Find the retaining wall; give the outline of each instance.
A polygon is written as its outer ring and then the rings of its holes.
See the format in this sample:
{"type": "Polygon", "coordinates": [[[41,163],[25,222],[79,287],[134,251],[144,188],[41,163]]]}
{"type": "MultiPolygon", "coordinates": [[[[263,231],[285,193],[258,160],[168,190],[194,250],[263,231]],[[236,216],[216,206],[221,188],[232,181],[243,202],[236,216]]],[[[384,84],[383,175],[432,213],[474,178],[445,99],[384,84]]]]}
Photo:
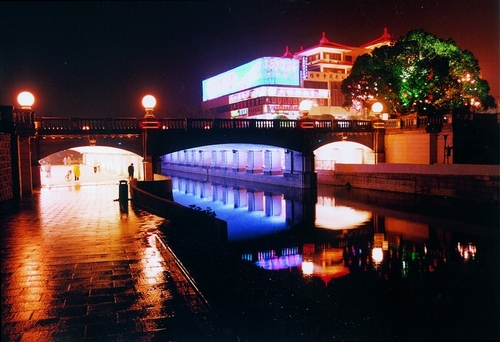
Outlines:
{"type": "Polygon", "coordinates": [[[410,164],[378,164],[374,165],[358,164],[337,164],[334,171],[318,170],[318,183],[339,186],[347,186],[366,189],[426,195],[450,197],[469,200],[498,202],[500,185],[500,167],[496,165],[473,165],[451,164],[418,165],[410,164]]]}
{"type": "Polygon", "coordinates": [[[144,189],[163,188],[169,188],[164,183],[170,184],[170,190],[172,189],[171,180],[167,179],[151,181],[138,181],[134,179],[129,182],[131,198],[135,205],[152,213],[170,220],[172,228],[176,234],[189,238],[202,239],[218,246],[226,245],[228,240],[227,222],[215,217],[210,217],[204,213],[181,205],[171,200],[172,196],[172,192],[160,193],[156,194],[144,189]]]}

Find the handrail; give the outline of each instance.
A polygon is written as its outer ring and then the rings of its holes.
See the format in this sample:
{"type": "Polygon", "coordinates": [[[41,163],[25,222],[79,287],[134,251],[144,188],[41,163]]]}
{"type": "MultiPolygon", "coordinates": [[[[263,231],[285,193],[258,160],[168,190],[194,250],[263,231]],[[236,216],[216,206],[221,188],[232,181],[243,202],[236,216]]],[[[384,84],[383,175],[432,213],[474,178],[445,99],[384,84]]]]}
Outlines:
{"type": "MultiPolygon", "coordinates": [[[[309,129],[320,131],[339,131],[344,132],[355,131],[371,131],[375,129],[411,129],[423,127],[429,124],[437,124],[442,123],[442,118],[433,118],[413,115],[377,122],[376,126],[371,120],[351,120],[347,119],[329,120],[316,120],[312,119],[300,120],[256,119],[229,119],[195,118],[175,119],[161,118],[157,119],[159,130],[181,130],[185,131],[198,130],[276,130],[309,129]]],[[[125,117],[117,118],[82,118],[60,117],[42,117],[37,119],[37,126],[41,132],[88,131],[95,133],[102,131],[121,132],[140,132],[144,118],[125,117]]]]}

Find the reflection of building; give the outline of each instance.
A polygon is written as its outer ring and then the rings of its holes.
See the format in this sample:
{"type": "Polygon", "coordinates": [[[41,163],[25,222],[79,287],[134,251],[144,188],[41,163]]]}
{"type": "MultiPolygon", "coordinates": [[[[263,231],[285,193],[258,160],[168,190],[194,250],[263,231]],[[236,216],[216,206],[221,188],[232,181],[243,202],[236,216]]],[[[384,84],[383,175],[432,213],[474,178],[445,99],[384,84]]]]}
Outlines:
{"type": "Polygon", "coordinates": [[[215,117],[222,118],[261,118],[272,119],[279,115],[284,115],[291,119],[299,118],[299,105],[302,100],[311,100],[314,105],[310,112],[311,115],[320,114],[344,115],[349,114],[341,107],[344,100],[340,88],[341,82],[349,75],[356,57],[362,54],[367,53],[379,46],[389,44],[393,42],[386,29],[381,37],[360,47],[352,47],[335,43],[328,40],[324,32],[322,37],[317,45],[292,54],[287,49],[284,55],[280,57],[266,57],[260,58],[210,78],[202,81],[203,95],[203,108],[215,111],[215,117]]]}

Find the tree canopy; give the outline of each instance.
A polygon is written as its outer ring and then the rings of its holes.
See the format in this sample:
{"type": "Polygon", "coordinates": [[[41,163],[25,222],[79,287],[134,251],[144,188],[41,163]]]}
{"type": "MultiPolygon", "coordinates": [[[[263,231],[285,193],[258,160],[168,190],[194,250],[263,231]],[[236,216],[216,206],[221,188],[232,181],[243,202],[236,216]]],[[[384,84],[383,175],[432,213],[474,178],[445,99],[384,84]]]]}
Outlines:
{"type": "Polygon", "coordinates": [[[413,30],[401,38],[392,46],[382,46],[374,49],[371,53],[362,55],[357,58],[349,75],[342,83],[341,89],[346,99],[343,107],[354,108],[359,111],[370,106],[372,102],[378,101],[383,102],[389,112],[403,114],[425,108],[438,111],[451,111],[461,108],[478,109],[496,107],[495,99],[489,93],[490,89],[487,81],[480,78],[479,63],[470,51],[458,48],[453,40],[442,40],[433,35],[422,30],[413,30]]]}

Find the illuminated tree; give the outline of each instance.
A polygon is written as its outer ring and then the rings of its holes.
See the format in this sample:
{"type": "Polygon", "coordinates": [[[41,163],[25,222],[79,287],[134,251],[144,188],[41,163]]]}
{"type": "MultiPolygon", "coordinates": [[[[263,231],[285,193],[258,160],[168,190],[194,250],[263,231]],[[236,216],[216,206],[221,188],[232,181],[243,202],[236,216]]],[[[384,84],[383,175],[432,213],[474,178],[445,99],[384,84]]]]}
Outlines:
{"type": "Polygon", "coordinates": [[[357,58],[350,75],[343,81],[341,89],[346,99],[343,107],[354,108],[359,111],[367,107],[375,100],[384,102],[392,113],[405,113],[427,109],[429,115],[435,110],[441,112],[451,111],[461,108],[477,109],[481,108],[496,107],[496,103],[488,93],[490,89],[486,80],[481,79],[479,65],[477,60],[470,51],[458,48],[453,40],[443,40],[422,30],[415,30],[402,37],[392,46],[383,46],[375,49],[369,54],[362,55],[357,58]]]}

